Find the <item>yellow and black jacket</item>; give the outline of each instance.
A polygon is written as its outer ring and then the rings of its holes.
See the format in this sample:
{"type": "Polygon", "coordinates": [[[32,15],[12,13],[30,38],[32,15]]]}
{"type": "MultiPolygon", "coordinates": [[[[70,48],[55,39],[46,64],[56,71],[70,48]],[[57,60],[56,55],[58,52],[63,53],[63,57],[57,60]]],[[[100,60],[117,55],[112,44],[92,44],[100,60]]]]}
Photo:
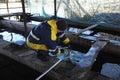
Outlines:
{"type": "MultiPolygon", "coordinates": [[[[60,54],[61,53],[58,47],[57,41],[58,35],[57,37],[58,32],[57,34],[57,28],[56,21],[54,20],[50,20],[43,22],[32,29],[27,38],[27,41],[26,42],[28,46],[29,47],[35,50],[46,50],[54,54],[60,54]]],[[[62,37],[62,42],[65,44],[69,43],[70,39],[69,41],[69,37],[68,39],[64,34],[62,37]]]]}

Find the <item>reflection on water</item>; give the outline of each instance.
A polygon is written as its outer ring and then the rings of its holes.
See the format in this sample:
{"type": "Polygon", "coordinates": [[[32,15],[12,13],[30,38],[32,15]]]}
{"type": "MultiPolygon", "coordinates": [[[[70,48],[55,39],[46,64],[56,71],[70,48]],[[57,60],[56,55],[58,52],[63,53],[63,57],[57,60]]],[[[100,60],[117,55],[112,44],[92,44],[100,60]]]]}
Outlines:
{"type": "Polygon", "coordinates": [[[10,42],[11,42],[21,45],[25,42],[25,37],[19,34],[7,32],[8,31],[5,31],[0,33],[1,37],[3,36],[3,40],[10,42]]]}

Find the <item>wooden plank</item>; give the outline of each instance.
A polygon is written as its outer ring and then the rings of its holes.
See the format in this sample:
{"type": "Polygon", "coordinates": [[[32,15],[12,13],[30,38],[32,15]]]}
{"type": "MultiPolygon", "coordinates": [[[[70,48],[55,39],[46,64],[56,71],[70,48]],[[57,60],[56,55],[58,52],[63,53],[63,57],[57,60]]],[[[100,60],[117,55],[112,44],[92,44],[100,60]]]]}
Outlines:
{"type": "MultiPolygon", "coordinates": [[[[0,48],[0,53],[6,56],[10,57],[10,58],[22,63],[23,64],[24,64],[40,72],[43,72],[44,71],[50,66],[54,63],[54,61],[57,61],[55,60],[51,63],[47,62],[42,62],[38,59],[37,59],[35,54],[33,52],[33,55],[28,55],[26,56],[27,55],[24,53],[24,54],[21,53],[22,52],[19,53],[15,51],[16,52],[12,51],[12,53],[10,49],[8,49],[9,48],[11,47],[7,47],[7,49],[9,50],[6,50],[6,47],[5,48],[4,46],[0,48]],[[23,54],[24,55],[25,54],[25,55],[24,57],[23,54]]],[[[53,76],[55,78],[59,78],[58,74],[59,75],[60,74],[55,73],[57,72],[51,71],[51,74],[48,75],[51,75],[52,74],[51,78],[53,76]],[[58,77],[55,76],[56,74],[57,76],[58,77]]],[[[34,51],[30,50],[29,51],[30,52],[31,51],[32,52],[34,51]]],[[[9,43],[5,41],[7,44],[9,43]]],[[[8,46],[11,44],[7,45],[8,46]]],[[[16,48],[15,46],[14,48],[16,48]]],[[[26,53],[28,53],[28,51],[27,52],[26,53]]],[[[1,42],[2,44],[2,41],[1,42]]]]}
{"type": "MultiPolygon", "coordinates": [[[[96,32],[107,32],[107,33],[112,33],[112,34],[120,35],[120,29],[119,26],[111,25],[111,24],[103,23],[100,25],[91,30],[97,31],[96,32]]],[[[78,23],[78,22],[73,22],[74,21],[68,20],[68,19],[62,18],[63,19],[66,20],[69,26],[71,26],[76,28],[82,28],[82,29],[87,27],[93,25],[93,23],[80,22],[78,23]]],[[[44,21],[50,18],[47,18],[42,16],[31,16],[31,18],[30,19],[34,21],[40,21],[41,22],[41,21],[44,21]]],[[[95,23],[94,24],[95,24],[95,23]]]]}
{"type": "MultiPolygon", "coordinates": [[[[108,42],[107,41],[103,41],[97,40],[91,47],[87,53],[85,54],[84,55],[81,59],[77,60],[77,62],[75,64],[79,65],[75,67],[72,71],[72,73],[77,73],[74,71],[79,71],[77,74],[79,73],[80,74],[79,72],[82,72],[82,74],[77,76],[80,76],[78,78],[81,80],[86,80],[91,79],[97,74],[91,74],[91,76],[87,75],[90,74],[90,71],[94,62],[95,62],[96,58],[100,51],[108,42]]],[[[74,77],[72,77],[74,80],[75,75],[74,77]]]]}
{"type": "MultiPolygon", "coordinates": [[[[9,20],[0,20],[0,23],[1,27],[5,28],[9,28],[10,29],[14,32],[14,31],[18,33],[21,32],[25,33],[24,32],[24,23],[22,22],[20,22],[12,20],[11,21],[9,20]]],[[[36,27],[34,26],[36,25],[32,24],[27,23],[27,33],[26,31],[27,35],[33,27],[36,27]]]]}
{"type": "MultiPolygon", "coordinates": [[[[49,57],[50,60],[47,62],[43,62],[36,57],[36,54],[34,54],[34,51],[27,48],[19,49],[21,47],[13,45],[11,46],[13,47],[10,47],[11,45],[12,44],[6,41],[1,40],[0,54],[7,56],[10,58],[15,60],[36,70],[42,73],[45,71],[51,66],[58,60],[57,58],[49,57]],[[3,44],[7,46],[2,46],[3,44]]],[[[65,80],[81,80],[78,77],[81,75],[83,75],[82,69],[78,68],[77,69],[79,70],[73,71],[76,69],[73,69],[77,66],[75,65],[70,62],[63,61],[62,63],[61,63],[46,75],[47,76],[53,79],[54,80],[62,80],[60,79],[65,80]],[[74,71],[76,73],[71,73],[74,71]],[[80,74],[75,74],[78,73],[80,74]]],[[[86,80],[88,79],[84,79],[82,80],[86,80]]],[[[93,79],[95,77],[94,75],[93,79]]],[[[91,75],[90,73],[89,75],[91,75]]]]}
{"type": "MultiPolygon", "coordinates": [[[[85,39],[85,38],[77,37],[77,36],[70,32],[66,32],[66,35],[70,38],[70,40],[73,47],[72,48],[74,48],[74,47],[76,48],[79,47],[79,49],[82,49],[85,50],[87,52],[87,51],[91,47],[92,44],[94,44],[94,42],[96,41],[97,37],[96,38],[95,40],[85,39]],[[77,46],[77,47],[75,47],[75,46],[77,46]],[[74,46],[74,45],[76,45],[74,46]]],[[[101,50],[100,54],[106,54],[106,55],[115,55],[113,57],[120,57],[120,45],[114,44],[115,43],[110,42],[104,47],[104,49],[101,50]]],[[[102,37],[101,40],[103,39],[104,40],[102,37]]],[[[107,41],[106,39],[105,40],[107,41]]],[[[99,38],[100,38],[100,37],[99,38]]],[[[109,40],[108,40],[109,41],[109,40]]]]}
{"type": "MultiPolygon", "coordinates": [[[[24,14],[21,12],[16,12],[18,13],[14,13],[4,14],[0,14],[0,17],[7,17],[16,16],[20,16],[24,14]]],[[[26,14],[28,14],[27,12],[26,14]]]]}
{"type": "Polygon", "coordinates": [[[105,47],[108,42],[109,41],[102,41],[98,39],[91,47],[87,53],[81,58],[83,59],[80,59],[78,63],[81,67],[85,68],[85,70],[90,70],[97,57],[99,53],[99,52],[103,49],[104,45],[105,47]]]}
{"type": "MultiPolygon", "coordinates": [[[[91,46],[94,42],[95,40],[84,39],[73,34],[69,32],[66,32],[66,34],[70,39],[72,47],[72,49],[82,50],[87,51],[91,46]]],[[[103,48],[105,49],[102,49],[100,53],[103,54],[107,54],[104,56],[107,56],[110,55],[108,56],[115,55],[111,57],[115,57],[115,58],[116,59],[116,57],[119,57],[120,57],[120,46],[115,44],[111,42],[110,42],[103,48]]],[[[21,31],[22,33],[20,34],[23,34],[24,30],[24,24],[21,22],[6,20],[0,20],[0,25],[3,26],[4,26],[11,29],[12,30],[17,32],[17,33],[21,31]]],[[[27,24],[28,31],[27,34],[29,33],[31,29],[36,25],[33,24],[27,24]]],[[[120,58],[117,58],[117,59],[120,59],[120,58]]],[[[115,61],[117,60],[115,60],[113,60],[115,61]]]]}

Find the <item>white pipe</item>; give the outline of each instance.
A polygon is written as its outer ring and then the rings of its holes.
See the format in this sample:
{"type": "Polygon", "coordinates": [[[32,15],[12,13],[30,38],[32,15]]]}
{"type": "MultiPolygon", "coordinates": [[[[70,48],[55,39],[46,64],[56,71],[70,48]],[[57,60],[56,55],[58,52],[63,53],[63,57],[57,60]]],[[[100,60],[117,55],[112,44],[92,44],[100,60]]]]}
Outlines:
{"type": "Polygon", "coordinates": [[[34,80],[39,80],[50,71],[58,64],[64,59],[61,59],[59,60],[52,66],[46,71],[41,75],[34,80]]]}

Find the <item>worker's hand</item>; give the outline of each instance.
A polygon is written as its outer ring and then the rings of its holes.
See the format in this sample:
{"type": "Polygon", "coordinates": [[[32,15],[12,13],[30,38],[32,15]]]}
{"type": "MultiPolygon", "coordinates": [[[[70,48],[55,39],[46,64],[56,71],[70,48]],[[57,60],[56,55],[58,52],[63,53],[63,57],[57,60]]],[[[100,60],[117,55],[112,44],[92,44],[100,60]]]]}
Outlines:
{"type": "Polygon", "coordinates": [[[64,49],[62,48],[58,48],[56,52],[56,53],[49,52],[49,56],[60,56],[58,55],[64,54],[64,49]]]}
{"type": "Polygon", "coordinates": [[[69,51],[67,47],[64,48],[59,50],[62,52],[59,54],[57,54],[57,58],[65,60],[69,57],[69,51]]]}
{"type": "Polygon", "coordinates": [[[63,48],[59,48],[58,53],[55,55],[58,56],[62,54],[64,54],[64,49],[63,48]]]}

